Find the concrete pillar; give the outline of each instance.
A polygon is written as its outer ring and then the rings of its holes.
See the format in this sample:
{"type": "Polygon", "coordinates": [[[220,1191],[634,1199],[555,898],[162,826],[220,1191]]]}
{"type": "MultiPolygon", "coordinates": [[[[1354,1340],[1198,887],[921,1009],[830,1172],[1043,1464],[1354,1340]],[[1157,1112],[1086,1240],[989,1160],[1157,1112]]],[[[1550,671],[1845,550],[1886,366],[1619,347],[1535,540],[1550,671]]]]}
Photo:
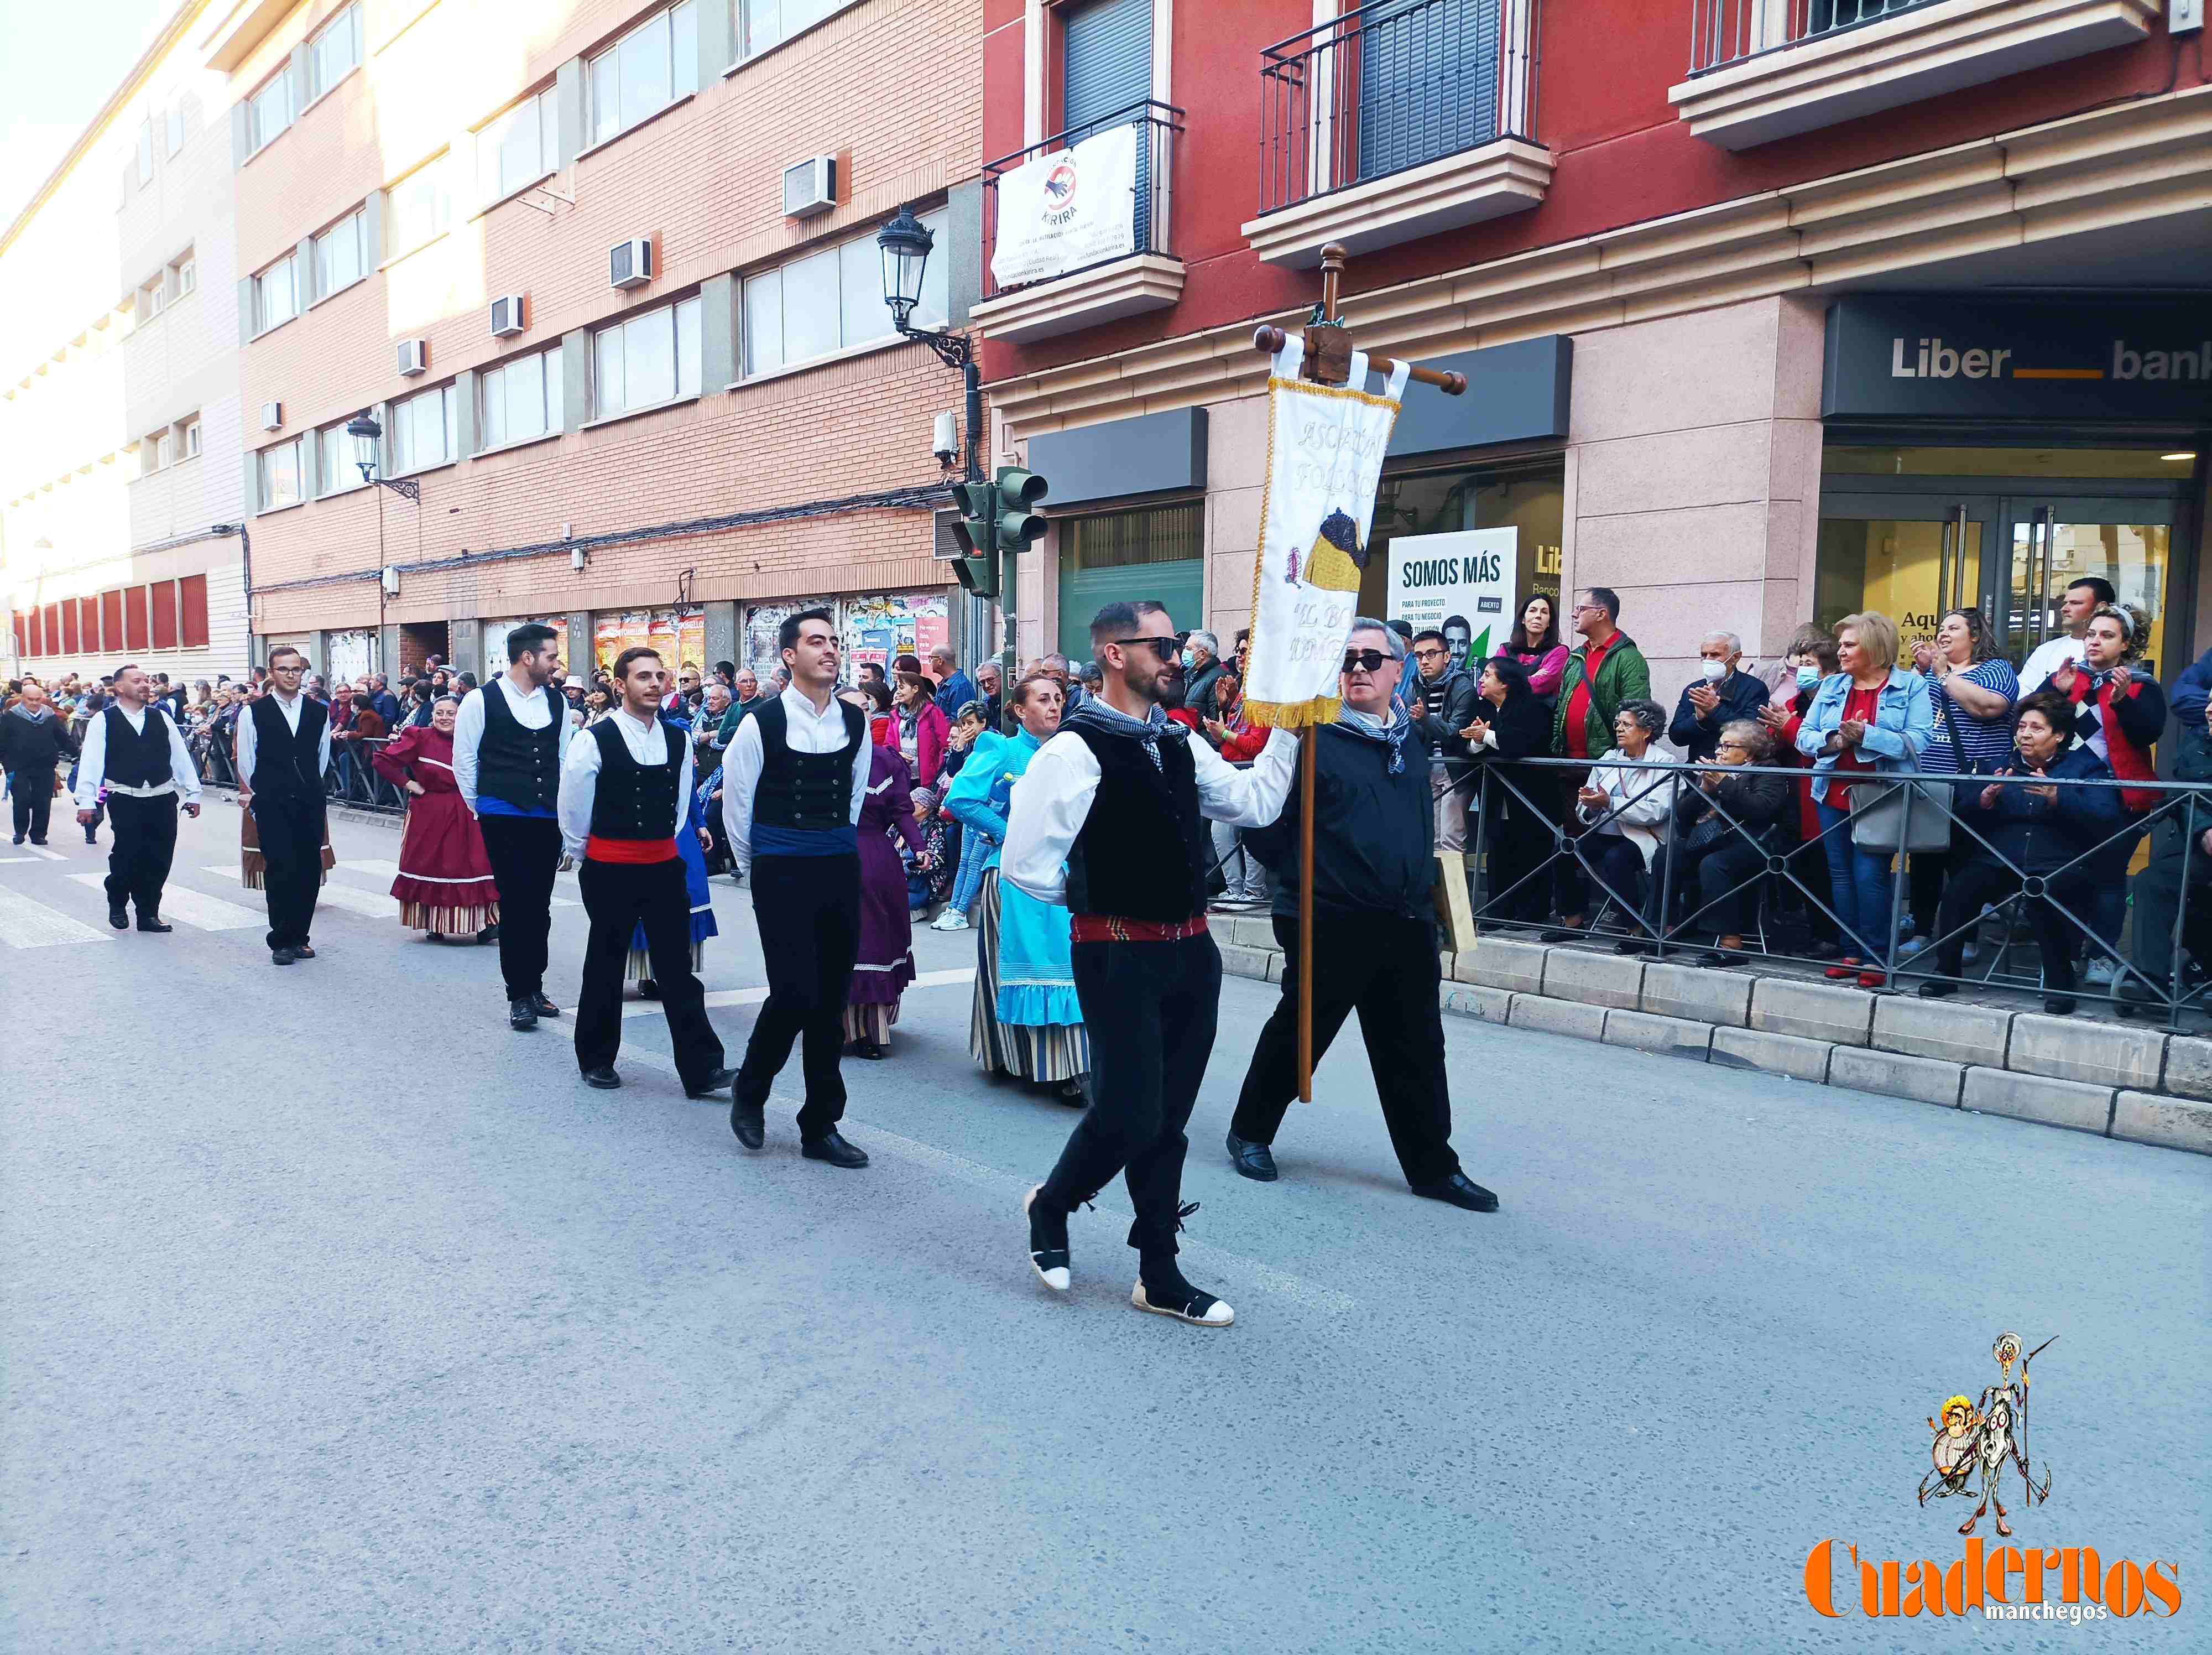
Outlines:
{"type": "Polygon", "coordinates": [[[718,601],[705,603],[705,661],[702,663],[702,672],[711,673],[714,662],[724,660],[739,661],[738,629],[738,606],[733,601],[718,601]]]}
{"type": "Polygon", "coordinates": [[[397,695],[395,678],[400,669],[400,629],[397,624],[387,624],[380,630],[375,670],[386,677],[388,687],[397,695]]]}
{"type": "Polygon", "coordinates": [[[588,611],[571,611],[567,618],[568,634],[567,659],[570,673],[589,681],[591,670],[595,660],[592,614],[588,611]]]}
{"type": "Polygon", "coordinates": [[[481,681],[484,666],[480,621],[471,618],[454,620],[449,623],[448,637],[450,650],[449,664],[457,671],[466,671],[477,674],[481,681]]]}

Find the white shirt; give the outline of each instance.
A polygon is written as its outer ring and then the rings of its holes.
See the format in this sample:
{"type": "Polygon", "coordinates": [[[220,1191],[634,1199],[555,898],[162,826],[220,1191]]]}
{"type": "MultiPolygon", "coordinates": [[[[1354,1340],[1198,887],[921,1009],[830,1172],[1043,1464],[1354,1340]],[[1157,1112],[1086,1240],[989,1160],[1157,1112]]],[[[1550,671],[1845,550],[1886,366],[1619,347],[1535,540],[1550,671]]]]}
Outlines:
{"type": "MultiPolygon", "coordinates": [[[[252,703],[243,709],[237,722],[235,756],[237,772],[249,792],[252,789],[258,738],[252,703]]],[[[276,706],[289,729],[296,735],[307,697],[304,691],[289,699],[274,692],[262,698],[276,706]]],[[[318,780],[329,770],[331,758],[331,731],[326,713],[319,745],[319,758],[315,775],[318,780]]]]}
{"type": "MultiPolygon", "coordinates": [[[[557,799],[557,814],[566,855],[580,863],[584,858],[602,760],[601,746],[597,738],[570,742],[562,767],[557,799]]],[[[611,715],[634,760],[642,766],[659,767],[667,759],[667,727],[656,719],[647,722],[620,708],[611,715]]],[[[681,749],[674,818],[668,827],[671,838],[681,831],[694,782],[694,761],[689,743],[679,743],[681,749]]]]}
{"type": "Polygon", "coordinates": [[[2021,693],[2023,697],[2044,686],[2049,678],[2067,663],[2079,660],[2081,654],[2082,640],[2062,634],[2047,640],[2029,654],[2019,674],[2021,693]]]}
{"type": "MultiPolygon", "coordinates": [[[[143,734],[146,716],[158,717],[168,729],[173,787],[182,789],[185,803],[197,804],[201,798],[202,787],[197,767],[177,727],[166,713],[149,706],[133,709],[117,701],[112,705],[131,725],[134,732],[143,734]]],[[[99,792],[105,779],[106,724],[105,710],[89,720],[80,755],[76,794],[77,808],[83,810],[97,809],[99,792]]]]}
{"type": "MultiPolygon", "coordinates": [[[[509,710],[523,728],[535,730],[544,729],[554,716],[543,688],[526,693],[515,689],[510,674],[502,672],[490,684],[469,691],[459,708],[453,733],[453,771],[458,789],[473,814],[477,809],[478,754],[486,720],[483,699],[495,686],[504,693],[509,710]]],[[[573,721],[563,717],[557,739],[556,761],[564,764],[576,726],[573,721]]]]}
{"type": "MultiPolygon", "coordinates": [[[[765,761],[757,717],[747,717],[739,726],[723,770],[722,809],[726,845],[739,873],[748,873],[752,858],[750,835],[757,789],[765,761]]],[[[794,685],[786,689],[779,698],[786,711],[786,740],[792,751],[814,754],[839,753],[847,743],[843,704],[833,692],[825,709],[821,711],[794,685]]],[[[853,766],[848,822],[857,825],[866,798],[870,764],[867,729],[864,720],[862,741],[853,766]]]]}
{"type": "MultiPolygon", "coordinates": [[[[1066,860],[1094,800],[1101,774],[1097,760],[1080,736],[1063,731],[1043,744],[1014,787],[1000,861],[1002,877],[1039,902],[1057,904],[1065,903],[1066,860]]],[[[1249,770],[1238,770],[1199,739],[1186,742],[1194,760],[1201,815],[1234,826],[1262,827],[1274,821],[1283,808],[1296,770],[1297,739],[1280,729],[1274,731],[1249,770]]]]}

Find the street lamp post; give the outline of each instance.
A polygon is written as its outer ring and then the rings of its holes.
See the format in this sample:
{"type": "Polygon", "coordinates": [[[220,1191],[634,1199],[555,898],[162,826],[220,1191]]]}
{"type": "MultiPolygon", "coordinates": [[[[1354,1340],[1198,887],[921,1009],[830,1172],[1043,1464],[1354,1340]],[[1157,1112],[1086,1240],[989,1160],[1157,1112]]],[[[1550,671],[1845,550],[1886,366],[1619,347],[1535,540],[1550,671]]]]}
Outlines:
{"type": "MultiPolygon", "coordinates": [[[[878,234],[885,302],[892,311],[896,330],[901,336],[927,344],[947,366],[957,368],[963,374],[966,430],[964,481],[980,484],[984,479],[981,443],[982,419],[980,369],[974,341],[967,335],[914,327],[910,317],[921,298],[924,273],[934,240],[933,233],[915,217],[909,206],[903,206],[878,234]]],[[[1010,704],[1016,666],[1015,559],[1008,556],[999,558],[1003,636],[1001,656],[1002,694],[1010,704]]]]}
{"type": "MultiPolygon", "coordinates": [[[[365,411],[349,422],[344,430],[354,441],[356,461],[364,483],[381,490],[388,490],[413,503],[417,509],[418,542],[421,530],[419,480],[413,478],[387,479],[375,475],[380,465],[382,426],[370,413],[365,411]]],[[[378,650],[380,665],[386,600],[396,588],[395,572],[386,559],[382,495],[377,494],[377,516],[379,543],[379,608],[378,650]]]]}

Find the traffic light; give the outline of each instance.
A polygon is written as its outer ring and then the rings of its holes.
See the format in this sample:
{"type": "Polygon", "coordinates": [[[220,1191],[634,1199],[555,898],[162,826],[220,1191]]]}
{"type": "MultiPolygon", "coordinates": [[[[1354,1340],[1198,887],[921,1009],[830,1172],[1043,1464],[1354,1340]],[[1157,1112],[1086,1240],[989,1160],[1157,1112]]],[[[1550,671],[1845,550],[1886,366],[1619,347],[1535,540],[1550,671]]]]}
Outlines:
{"type": "Polygon", "coordinates": [[[949,526],[963,555],[953,561],[956,576],[965,589],[981,597],[995,596],[999,589],[999,556],[994,537],[997,510],[992,484],[981,482],[964,482],[953,484],[951,490],[958,515],[949,526]]]}
{"type": "Polygon", "coordinates": [[[1000,468],[994,481],[997,495],[996,543],[1000,550],[1011,554],[1024,551],[1043,535],[1048,526],[1045,517],[1035,508],[1049,491],[1046,478],[1018,467],[1000,468]]]}

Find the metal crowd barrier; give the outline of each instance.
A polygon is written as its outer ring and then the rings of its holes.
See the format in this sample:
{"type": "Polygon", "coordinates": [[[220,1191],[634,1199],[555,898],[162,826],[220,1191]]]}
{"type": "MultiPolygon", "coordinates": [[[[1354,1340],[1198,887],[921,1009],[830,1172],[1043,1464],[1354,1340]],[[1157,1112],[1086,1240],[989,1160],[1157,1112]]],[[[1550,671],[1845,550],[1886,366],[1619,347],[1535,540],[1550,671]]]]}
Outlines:
{"type": "Polygon", "coordinates": [[[1900,843],[1932,812],[1951,824],[1948,852],[1867,852],[1888,857],[1892,892],[1884,938],[1856,933],[1832,907],[1826,840],[1852,831],[1850,816],[1802,838],[1800,790],[1813,774],[1804,767],[1599,762],[1650,774],[1650,780],[1584,824],[1575,819],[1569,790],[1593,765],[1570,758],[1484,759],[1451,784],[1469,795],[1470,880],[1480,883],[1474,913],[1480,928],[1511,934],[1558,929],[1552,903],[1562,875],[1599,893],[1583,908],[1589,940],[1629,943],[1654,958],[1712,950],[1714,943],[1690,939],[1716,928],[1698,922],[1723,903],[1748,897],[1743,964],[1756,957],[1819,969],[1835,959],[1784,946],[1822,916],[1844,946],[1898,988],[1937,978],[1966,988],[2002,987],[2071,994],[2086,1004],[2109,998],[2106,988],[2081,979],[2066,991],[2045,984],[2039,958],[2021,970],[2020,952],[2037,956],[2036,927],[2057,926],[2065,947],[2087,960],[2111,958],[2116,975],[2110,994],[2123,1014],[2162,1019],[2173,1028],[2185,1008],[2205,1007],[2212,977],[2212,858],[2200,843],[2212,825],[2212,786],[2197,783],[1860,771],[1848,778],[1856,786],[1904,784],[1900,843]],[[2155,791],[2159,802],[2143,812],[2122,808],[2122,823],[2055,867],[2038,873],[2018,867],[1990,839],[1997,818],[1978,806],[1984,788],[2001,785],[2155,791]],[[1756,853],[1746,874],[1675,919],[1680,863],[1673,791],[1694,788],[1705,773],[1785,777],[1790,792],[1776,822],[1760,830],[1706,794],[1724,838],[1756,853]],[[1990,862],[2000,877],[1989,901],[1907,956],[1898,949],[1914,855],[1946,856],[1945,889],[1969,862],[1990,862]],[[2160,926],[2172,965],[2160,976],[2141,970],[2124,937],[2102,937],[2087,910],[2112,857],[2129,857],[2145,835],[2154,835],[2150,865],[2130,881],[2134,927],[2160,926]],[[1662,792],[1668,794],[1655,891],[1648,864],[1626,890],[1600,870],[1598,852],[1626,806],[1662,792]],[[1540,838],[1543,852],[1530,866],[1516,867],[1499,808],[1530,811],[1540,828],[1521,828],[1520,851],[1540,838]],[[1939,971],[1938,952],[1950,940],[1975,945],[1978,970],[1939,971]]]}

